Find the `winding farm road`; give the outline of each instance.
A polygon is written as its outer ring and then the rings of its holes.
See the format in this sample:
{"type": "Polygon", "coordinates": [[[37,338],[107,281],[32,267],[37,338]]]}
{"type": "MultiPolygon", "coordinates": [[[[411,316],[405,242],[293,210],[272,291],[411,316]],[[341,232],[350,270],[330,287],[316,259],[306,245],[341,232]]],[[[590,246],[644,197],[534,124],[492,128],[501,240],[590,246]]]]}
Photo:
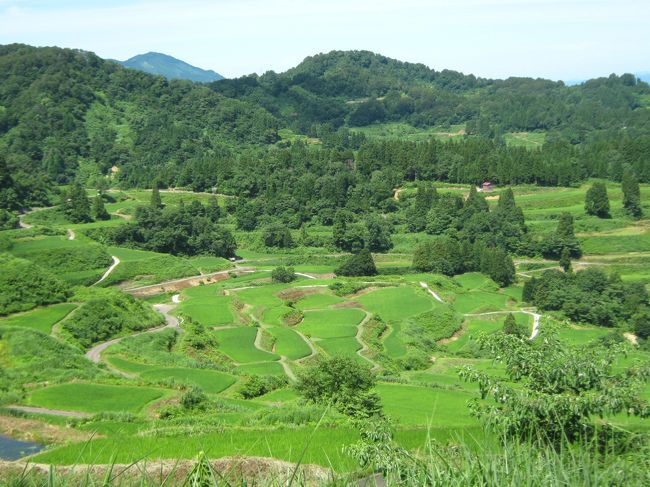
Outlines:
{"type": "Polygon", "coordinates": [[[294,273],[294,274],[300,276],[310,279],[316,279],[316,277],[305,273],[295,272],[294,273]]]}
{"type": "Polygon", "coordinates": [[[113,339],[96,345],[87,351],[85,355],[89,360],[95,363],[101,363],[101,354],[109,347],[120,342],[121,341],[126,338],[137,336],[148,333],[152,333],[161,331],[165,329],[172,328],[180,329],[180,324],[177,318],[169,314],[176,305],[164,304],[157,304],[152,307],[165,316],[166,325],[161,326],[135,333],[126,336],[113,339]]]}
{"type": "Polygon", "coordinates": [[[367,345],[362,339],[363,330],[368,321],[372,318],[372,314],[364,310],[365,314],[364,318],[357,326],[357,331],[355,337],[357,341],[362,347],[358,350],[357,350],[356,354],[367,361],[372,365],[372,370],[375,371],[381,368],[379,364],[365,355],[363,354],[371,350],[367,345]]]}
{"type": "Polygon", "coordinates": [[[444,301],[435,291],[431,290],[427,283],[423,282],[420,282],[421,287],[422,287],[428,291],[436,300],[442,303],[444,303],[444,301]]]}
{"type": "Polygon", "coordinates": [[[18,221],[20,229],[29,229],[33,228],[33,225],[24,222],[23,219],[28,213],[24,213],[19,215],[19,221],[18,221]]]}
{"type": "Polygon", "coordinates": [[[98,281],[93,284],[93,286],[94,286],[100,283],[106,279],[120,262],[119,258],[115,256],[112,256],[113,263],[102,276],[98,281]]]}

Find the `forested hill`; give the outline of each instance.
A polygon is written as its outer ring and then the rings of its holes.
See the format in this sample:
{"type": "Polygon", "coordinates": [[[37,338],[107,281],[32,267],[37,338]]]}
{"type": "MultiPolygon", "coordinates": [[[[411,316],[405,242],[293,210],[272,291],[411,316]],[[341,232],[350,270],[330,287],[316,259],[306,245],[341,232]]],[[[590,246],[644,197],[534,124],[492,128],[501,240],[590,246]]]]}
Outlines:
{"type": "Polygon", "coordinates": [[[17,44],[0,47],[0,173],[0,208],[12,212],[3,218],[15,226],[15,214],[22,208],[45,205],[49,188],[75,181],[90,187],[111,173],[113,184],[123,187],[182,186],[201,191],[213,188],[260,202],[253,215],[259,219],[264,212],[291,213],[298,223],[323,212],[323,220],[329,222],[333,208],[389,204],[395,187],[419,179],[476,184],[487,178],[499,184],[531,183],[549,185],[570,185],[592,176],[619,180],[627,164],[642,182],[650,181],[650,87],[630,75],[612,76],[569,87],[560,82],[528,79],[486,80],[451,71],[435,71],[423,65],[399,62],[366,51],[340,52],[312,56],[290,71],[218,81],[208,85],[163,78],[124,68],[85,51],[55,48],[37,48],[17,44]],[[458,124],[466,134],[449,142],[432,138],[419,143],[406,140],[376,140],[353,129],[386,121],[401,121],[420,128],[458,124]],[[504,143],[504,132],[543,130],[545,139],[531,150],[504,143]]]}
{"type": "Polygon", "coordinates": [[[272,143],[277,140],[278,123],[275,117],[257,105],[224,97],[204,85],[178,80],[168,81],[163,78],[128,69],[84,51],[55,48],[38,48],[15,44],[0,47],[0,150],[15,182],[24,187],[37,184],[29,181],[34,175],[44,175],[56,182],[67,182],[79,176],[85,178],[107,173],[113,165],[120,168],[119,178],[129,185],[150,185],[162,166],[174,168],[209,156],[213,160],[234,147],[272,143]]]}
{"type": "Polygon", "coordinates": [[[334,125],[364,126],[374,122],[403,121],[419,127],[468,123],[467,132],[491,137],[510,131],[560,131],[574,143],[585,141],[593,131],[632,130],[639,129],[647,133],[650,126],[650,111],[641,107],[649,105],[650,88],[630,74],[590,80],[578,86],[568,87],[563,83],[540,79],[514,78],[503,80],[489,80],[448,70],[436,71],[423,65],[402,62],[366,51],[335,51],[306,58],[300,65],[283,73],[268,72],[261,76],[253,75],[213,83],[211,88],[227,96],[241,98],[260,104],[299,131],[308,131],[313,123],[330,123],[334,125]]]}

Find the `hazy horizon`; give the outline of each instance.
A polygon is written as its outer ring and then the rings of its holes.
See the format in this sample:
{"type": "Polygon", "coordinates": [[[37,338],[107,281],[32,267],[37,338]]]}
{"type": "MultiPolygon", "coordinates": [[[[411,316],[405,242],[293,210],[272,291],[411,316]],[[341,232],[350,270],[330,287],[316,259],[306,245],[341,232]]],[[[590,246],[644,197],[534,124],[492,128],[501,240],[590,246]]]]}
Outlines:
{"type": "Polygon", "coordinates": [[[318,4],[298,0],[186,1],[97,1],[90,4],[77,0],[0,0],[0,44],[19,42],[39,46],[54,45],[92,51],[105,58],[124,60],[150,51],[164,53],[203,69],[211,69],[227,77],[272,71],[281,72],[299,64],[305,57],[333,50],[368,50],[403,61],[422,63],[436,70],[449,69],[488,78],[506,78],[512,76],[539,77],[572,81],[628,72],[637,73],[650,71],[647,53],[650,43],[650,3],[638,0],[628,0],[615,3],[604,0],[531,1],[511,0],[467,0],[443,1],[405,0],[399,3],[382,0],[345,1],[339,0],[318,4]]]}

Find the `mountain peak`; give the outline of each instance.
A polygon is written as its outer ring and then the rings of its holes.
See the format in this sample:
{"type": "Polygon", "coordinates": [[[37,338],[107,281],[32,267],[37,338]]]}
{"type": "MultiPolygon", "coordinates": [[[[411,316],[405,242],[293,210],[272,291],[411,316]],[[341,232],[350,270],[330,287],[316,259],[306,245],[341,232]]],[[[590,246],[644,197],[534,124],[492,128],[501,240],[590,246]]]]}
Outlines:
{"type": "Polygon", "coordinates": [[[212,70],[205,70],[191,65],[183,61],[163,53],[153,52],[137,55],[125,61],[116,61],[128,68],[135,69],[152,74],[164,76],[168,79],[181,79],[200,82],[211,82],[225,78],[212,70]]]}

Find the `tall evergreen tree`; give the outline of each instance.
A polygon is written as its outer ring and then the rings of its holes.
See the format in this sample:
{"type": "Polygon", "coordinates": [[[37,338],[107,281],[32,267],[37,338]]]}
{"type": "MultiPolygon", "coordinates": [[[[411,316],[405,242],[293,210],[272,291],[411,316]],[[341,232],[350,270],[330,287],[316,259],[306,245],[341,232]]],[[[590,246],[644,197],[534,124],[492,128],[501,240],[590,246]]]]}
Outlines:
{"type": "MultiPolygon", "coordinates": [[[[477,213],[484,212],[489,212],[489,208],[488,204],[483,195],[479,193],[474,185],[471,185],[468,197],[465,201],[463,210],[464,218],[468,218],[477,213]]],[[[513,199],[514,202],[514,196],[513,199]]]]}
{"type": "Polygon", "coordinates": [[[417,187],[417,191],[413,205],[410,209],[408,221],[408,230],[412,232],[419,232],[424,230],[427,224],[427,215],[437,200],[438,198],[437,190],[429,183],[424,182],[420,182],[417,187]]]}
{"type": "Polygon", "coordinates": [[[631,168],[628,166],[624,168],[622,180],[623,202],[623,206],[630,215],[635,218],[639,218],[642,216],[642,212],[640,196],[640,191],[637,177],[631,168]]]}
{"type": "Polygon", "coordinates": [[[508,313],[504,322],[503,329],[503,333],[517,336],[523,338],[527,335],[526,331],[523,326],[519,325],[516,321],[515,317],[512,313],[508,313]]]}
{"type": "Polygon", "coordinates": [[[110,216],[106,209],[104,205],[103,199],[100,194],[93,199],[92,212],[94,219],[99,220],[106,220],[110,219],[110,216]]]}
{"type": "Polygon", "coordinates": [[[605,183],[599,182],[595,182],[588,190],[585,197],[585,210],[587,214],[596,216],[600,218],[609,218],[610,214],[610,206],[605,183]]]}
{"type": "Polygon", "coordinates": [[[391,239],[392,225],[384,220],[381,216],[372,214],[366,219],[367,237],[366,245],[371,252],[385,252],[389,250],[393,247],[393,243],[391,239]]]}
{"type": "Polygon", "coordinates": [[[206,215],[213,223],[217,223],[221,216],[221,210],[218,203],[217,197],[213,194],[209,199],[206,211],[206,215]]]}
{"type": "Polygon", "coordinates": [[[79,183],[73,183],[69,188],[66,197],[64,208],[64,212],[69,220],[74,223],[83,223],[92,221],[90,203],[85,190],[79,183]]]}
{"type": "Polygon", "coordinates": [[[569,249],[566,247],[564,247],[561,252],[559,263],[559,264],[563,269],[566,273],[571,272],[572,268],[571,261],[571,257],[569,249]]]}
{"type": "Polygon", "coordinates": [[[159,191],[158,185],[154,184],[151,195],[150,206],[153,208],[162,208],[162,204],[161,197],[159,191]]]}
{"type": "Polygon", "coordinates": [[[505,250],[498,248],[492,248],[488,247],[482,252],[480,263],[480,271],[488,276],[502,287],[506,287],[515,281],[516,273],[514,263],[511,257],[505,250]]]}
{"type": "Polygon", "coordinates": [[[561,255],[563,249],[567,248],[571,257],[576,258],[580,258],[582,254],[582,250],[574,232],[573,223],[573,218],[571,214],[565,212],[561,214],[555,233],[550,235],[542,242],[541,247],[542,254],[546,257],[558,259],[561,255]]]}

